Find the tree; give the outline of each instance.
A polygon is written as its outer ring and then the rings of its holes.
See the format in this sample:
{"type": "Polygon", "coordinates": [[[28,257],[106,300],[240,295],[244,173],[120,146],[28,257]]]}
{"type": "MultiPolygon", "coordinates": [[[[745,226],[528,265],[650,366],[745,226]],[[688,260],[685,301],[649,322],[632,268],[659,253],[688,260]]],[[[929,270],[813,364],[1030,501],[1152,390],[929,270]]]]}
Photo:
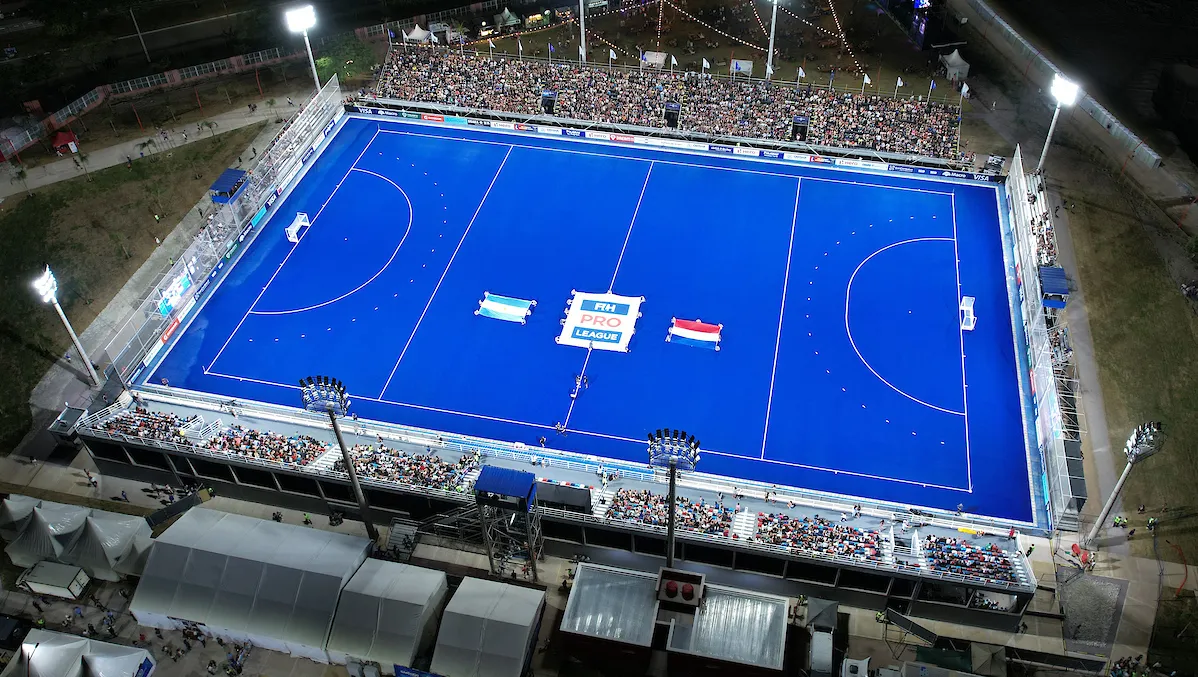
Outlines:
{"type": "Polygon", "coordinates": [[[217,122],[205,120],[200,123],[201,126],[205,128],[210,132],[210,136],[213,137],[215,136],[214,129],[219,126],[217,122]]]}
{"type": "Polygon", "coordinates": [[[28,195],[33,195],[27,183],[28,174],[26,169],[22,166],[15,169],[12,178],[10,179],[10,183],[16,183],[18,180],[22,183],[28,195]]]}
{"type": "Polygon", "coordinates": [[[369,75],[373,64],[376,58],[370,46],[354,37],[340,36],[325,43],[320,50],[322,55],[316,60],[317,72],[322,82],[326,82],[335,74],[343,81],[369,75]]]}

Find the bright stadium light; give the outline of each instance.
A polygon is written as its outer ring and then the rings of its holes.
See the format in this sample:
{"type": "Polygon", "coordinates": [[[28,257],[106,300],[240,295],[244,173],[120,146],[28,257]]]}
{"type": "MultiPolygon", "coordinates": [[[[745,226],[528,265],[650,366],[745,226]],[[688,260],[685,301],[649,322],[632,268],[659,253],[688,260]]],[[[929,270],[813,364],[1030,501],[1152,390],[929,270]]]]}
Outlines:
{"type": "Polygon", "coordinates": [[[360,485],[353,462],[344,441],[337,417],[347,415],[350,403],[345,385],[337,379],[322,375],[317,375],[298,380],[304,407],[310,411],[328,414],[355,497],[368,535],[374,543],[378,542],[379,536],[372,520],[368,504],[360,485]]]}
{"type": "Polygon", "coordinates": [[[1086,542],[1091,543],[1097,538],[1107,519],[1133,467],[1161,450],[1166,438],[1162,423],[1158,421],[1150,421],[1139,426],[1131,433],[1123,451],[1127,459],[1127,463],[1120,477],[1099,514],[1087,537],[1086,542]]]}
{"type": "Polygon", "coordinates": [[[667,537],[667,568],[672,567],[674,559],[676,504],[676,477],[679,466],[685,470],[694,470],[700,459],[700,442],[693,436],[681,430],[665,428],[648,434],[648,452],[651,466],[667,467],[669,475],[667,537]]]}
{"type": "Polygon", "coordinates": [[[1074,82],[1057,73],[1054,77],[1050,90],[1056,102],[1056,105],[1048,133],[1036,171],[1038,173],[1042,172],[1046,158],[1055,130],[1061,110],[1063,106],[1071,106],[1075,104],[1080,94],[1080,86],[1074,82]]]}
{"type": "Polygon", "coordinates": [[[310,4],[286,11],[285,17],[289,31],[297,33],[302,33],[317,90],[320,91],[321,85],[307,31],[316,25],[316,17],[314,9],[310,4]]]}
{"type": "Polygon", "coordinates": [[[41,298],[42,302],[50,304],[54,307],[68,332],[74,346],[82,361],[93,386],[100,386],[100,379],[91,361],[58,301],[57,296],[58,285],[55,276],[47,265],[43,273],[33,284],[35,290],[41,298]]]}

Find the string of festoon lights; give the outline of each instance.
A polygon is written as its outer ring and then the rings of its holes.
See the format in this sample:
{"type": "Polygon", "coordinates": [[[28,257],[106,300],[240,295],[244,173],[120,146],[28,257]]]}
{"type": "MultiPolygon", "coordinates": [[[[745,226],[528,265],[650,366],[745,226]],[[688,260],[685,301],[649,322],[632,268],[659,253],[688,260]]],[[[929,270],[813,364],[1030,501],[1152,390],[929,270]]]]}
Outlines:
{"type": "Polygon", "coordinates": [[[768,32],[757,10],[755,0],[750,0],[748,3],[764,36],[768,37],[768,32]]]}
{"type": "Polygon", "coordinates": [[[852,48],[847,38],[844,30],[839,19],[838,14],[835,8],[835,3],[829,1],[829,6],[831,10],[833,18],[839,33],[839,37],[843,46],[848,52],[858,71],[864,74],[864,69],[858,61],[852,48]]]}
{"type": "Polygon", "coordinates": [[[831,36],[835,36],[835,33],[813,23],[799,16],[784,6],[783,7],[780,3],[778,8],[786,14],[812,28],[831,36]]]}
{"type": "Polygon", "coordinates": [[[723,31],[714,27],[682,9],[668,0],[662,0],[676,11],[692,21],[722,36],[751,48],[763,52],[767,51],[765,47],[759,46],[723,31]]]}

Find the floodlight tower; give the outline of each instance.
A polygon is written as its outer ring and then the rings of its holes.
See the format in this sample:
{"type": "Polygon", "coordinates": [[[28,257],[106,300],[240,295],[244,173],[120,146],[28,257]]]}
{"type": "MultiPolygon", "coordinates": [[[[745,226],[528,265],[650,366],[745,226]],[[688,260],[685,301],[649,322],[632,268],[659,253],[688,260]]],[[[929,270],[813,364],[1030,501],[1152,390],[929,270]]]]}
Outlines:
{"type": "Polygon", "coordinates": [[[690,471],[696,467],[700,459],[699,442],[693,435],[688,435],[686,431],[672,430],[665,428],[648,434],[648,449],[650,464],[654,466],[667,467],[669,475],[667,536],[667,568],[674,567],[676,503],[676,476],[679,468],[690,471]]]}
{"type": "Polygon", "coordinates": [[[326,413],[329,417],[358,506],[369,537],[377,545],[379,536],[372,520],[368,504],[360,485],[352,459],[344,442],[341,430],[337,420],[337,416],[344,416],[348,411],[350,401],[344,384],[337,379],[326,376],[301,378],[299,382],[304,408],[314,412],[326,413]]]}
{"type": "Polygon", "coordinates": [[[60,305],[57,298],[58,285],[55,276],[47,265],[42,275],[32,284],[44,303],[50,304],[54,307],[63,323],[82,361],[92,385],[98,387],[100,383],[100,379],[88,355],[84,349],[77,335],[60,305]]]}
{"type": "Polygon", "coordinates": [[[771,78],[773,71],[773,64],[776,21],[778,10],[778,0],[773,0],[768,50],[767,56],[766,75],[767,81],[771,78]]]}
{"type": "Polygon", "coordinates": [[[1160,451],[1165,441],[1166,437],[1161,423],[1154,421],[1140,425],[1133,431],[1128,440],[1124,450],[1127,460],[1127,464],[1087,537],[1086,542],[1092,542],[1097,538],[1107,519],[1133,467],[1140,462],[1160,451]]]}
{"type": "Polygon", "coordinates": [[[1075,105],[1080,93],[1080,88],[1078,84],[1071,81],[1057,73],[1054,77],[1051,87],[1051,93],[1056,101],[1056,105],[1048,133],[1036,171],[1038,173],[1042,172],[1046,158],[1055,130],[1062,107],[1075,105]]]}
{"type": "Polygon", "coordinates": [[[314,26],[316,22],[314,8],[310,5],[306,5],[286,11],[285,16],[288,28],[292,33],[302,33],[305,44],[317,91],[319,91],[321,87],[308,34],[308,30],[314,26]]]}

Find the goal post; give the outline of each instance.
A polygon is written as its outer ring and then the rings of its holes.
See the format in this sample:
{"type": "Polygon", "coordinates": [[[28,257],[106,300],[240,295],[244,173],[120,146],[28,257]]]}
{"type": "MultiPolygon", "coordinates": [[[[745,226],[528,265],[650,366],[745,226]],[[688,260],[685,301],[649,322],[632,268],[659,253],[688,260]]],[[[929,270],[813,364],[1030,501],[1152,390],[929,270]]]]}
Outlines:
{"type": "Polygon", "coordinates": [[[288,240],[293,243],[298,243],[302,235],[302,231],[307,229],[310,225],[309,216],[305,213],[301,212],[297,212],[291,224],[286,227],[286,235],[288,240]]]}
{"type": "Polygon", "coordinates": [[[969,296],[963,296],[960,303],[961,319],[961,329],[967,331],[971,331],[975,328],[977,319],[974,310],[975,297],[969,296]]]}

